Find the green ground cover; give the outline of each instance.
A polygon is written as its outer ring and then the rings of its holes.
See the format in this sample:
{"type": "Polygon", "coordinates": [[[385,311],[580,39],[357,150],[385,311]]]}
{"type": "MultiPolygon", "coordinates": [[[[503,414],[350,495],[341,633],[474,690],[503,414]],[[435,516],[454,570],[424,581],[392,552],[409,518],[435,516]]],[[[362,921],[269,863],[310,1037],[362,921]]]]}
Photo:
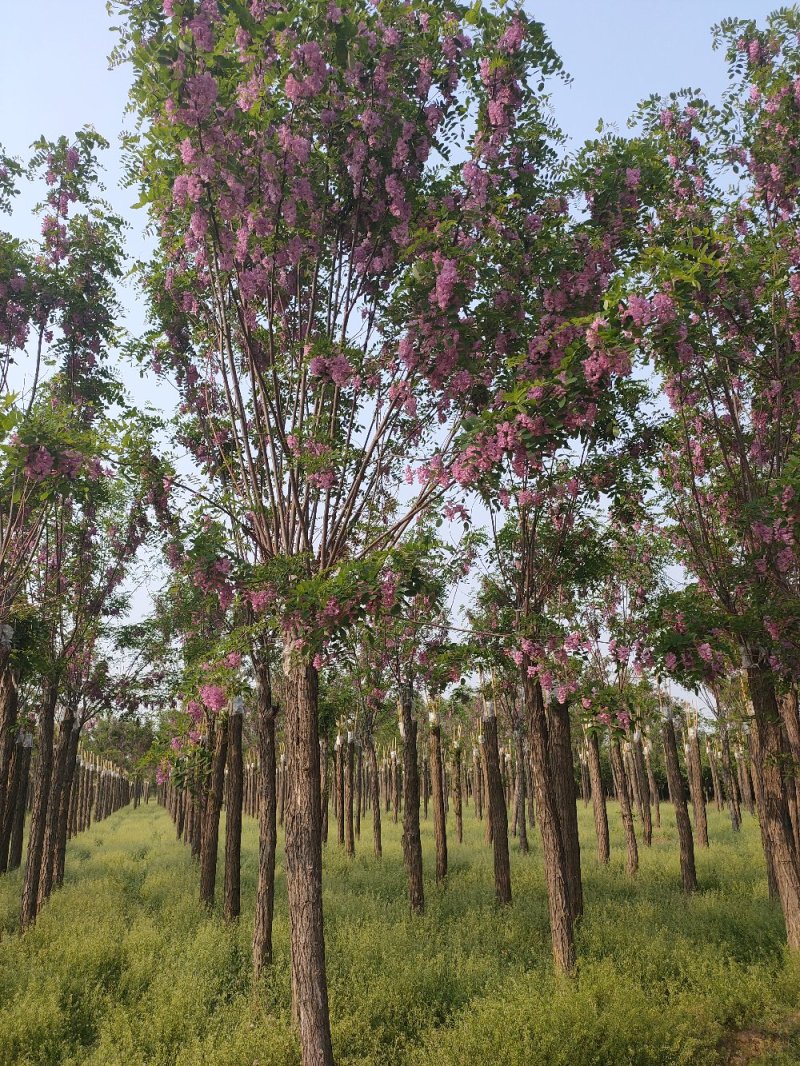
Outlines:
{"type": "MultiPolygon", "coordinates": [[[[494,903],[490,851],[483,845],[483,830],[467,812],[464,845],[450,844],[450,872],[446,888],[434,886],[432,821],[423,822],[428,911],[420,920],[407,913],[399,827],[384,819],[384,859],[372,859],[369,815],[357,856],[350,864],[332,841],[325,855],[326,929],[333,1036],[337,1062],[345,1066],[475,1066],[769,1063],[800,1063],[800,965],[785,955],[780,911],[767,900],[758,826],[751,818],[736,838],[725,816],[710,812],[711,848],[697,854],[701,892],[687,902],[679,891],[678,853],[671,808],[664,806],[664,829],[654,831],[653,849],[641,848],[641,868],[635,882],[626,877],[618,810],[611,804],[613,862],[604,870],[595,861],[591,811],[581,807],[586,913],[578,937],[579,969],[574,981],[554,979],[550,970],[546,904],[537,831],[530,856],[521,856],[512,842],[513,908],[499,912],[494,903]]],[[[296,1066],[300,1056],[290,1028],[287,901],[282,866],[278,869],[274,971],[255,989],[251,981],[249,948],[256,875],[257,827],[245,819],[242,880],[243,916],[236,928],[204,912],[197,900],[197,872],[164,811],[153,806],[120,812],[69,844],[65,885],[47,904],[34,930],[21,940],[14,934],[20,889],[19,872],[0,879],[0,1065],[202,1066],[296,1066]]]]}

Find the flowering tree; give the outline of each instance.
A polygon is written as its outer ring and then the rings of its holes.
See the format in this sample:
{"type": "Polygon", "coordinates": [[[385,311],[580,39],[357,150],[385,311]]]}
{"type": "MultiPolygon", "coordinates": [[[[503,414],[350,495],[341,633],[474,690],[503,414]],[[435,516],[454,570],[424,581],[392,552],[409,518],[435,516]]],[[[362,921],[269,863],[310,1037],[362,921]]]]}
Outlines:
{"type": "MultiPolygon", "coordinates": [[[[800,134],[798,13],[786,10],[773,16],[762,30],[752,22],[728,20],[717,30],[717,41],[727,49],[732,85],[720,109],[690,94],[648,101],[641,110],[643,183],[653,190],[653,213],[644,244],[619,288],[619,301],[610,309],[608,343],[635,345],[654,359],[673,412],[670,441],[662,465],[662,482],[680,541],[682,560],[715,605],[719,622],[739,649],[753,701],[768,838],[776,860],[780,895],[790,946],[800,947],[800,884],[781,769],[781,715],[777,695],[796,673],[798,640],[796,519],[798,494],[797,347],[798,180],[794,147],[800,134]]],[[[697,654],[711,660],[713,633],[698,641],[697,654]]]]}
{"type": "Polygon", "coordinates": [[[223,13],[215,1],[117,4],[125,20],[120,52],[135,65],[133,101],[145,125],[133,166],[160,235],[160,252],[147,281],[156,324],[151,370],[172,375],[182,390],[199,460],[229,487],[236,517],[265,564],[279,560],[290,808],[287,820],[287,874],[291,912],[293,984],[305,1063],[331,1061],[322,933],[315,617],[302,616],[292,595],[295,583],[313,581],[318,613],[330,600],[328,578],[396,539],[439,492],[453,453],[454,432],[465,412],[480,402],[495,349],[498,293],[506,246],[515,238],[506,209],[517,188],[532,184],[542,125],[532,80],[559,68],[540,27],[515,10],[500,15],[487,5],[452,13],[391,2],[321,7],[314,3],[238,6],[223,13]],[[537,131],[528,153],[507,149],[520,126],[537,131]],[[397,483],[404,458],[417,489],[397,483]],[[457,145],[461,163],[447,162],[457,145]]]}
{"type": "Polygon", "coordinates": [[[53,143],[39,142],[28,168],[3,156],[0,160],[0,209],[9,211],[20,177],[45,181],[45,201],[36,209],[41,219],[42,240],[27,243],[0,231],[0,739],[0,822],[2,826],[16,716],[16,663],[22,652],[19,639],[26,610],[24,586],[49,516],[98,470],[98,438],[91,422],[118,394],[117,384],[100,366],[116,333],[114,282],[121,272],[120,222],[98,198],[97,150],[105,144],[93,131],[80,131],[72,141],[64,137],[53,143]]]}
{"type": "MultiPolygon", "coordinates": [[[[124,584],[149,527],[145,510],[128,462],[125,478],[115,477],[112,469],[92,460],[81,478],[77,470],[70,497],[57,501],[44,522],[39,550],[28,571],[24,592],[36,619],[36,639],[32,652],[40,691],[38,768],[33,801],[21,911],[21,927],[30,926],[51,889],[66,830],[66,816],[85,701],[96,678],[97,659],[102,655],[101,638],[107,634],[109,622],[123,611],[125,604],[124,584]],[[54,726],[57,703],[63,707],[58,746],[54,750],[54,726]]],[[[111,450],[113,442],[104,434],[102,448],[111,450]]],[[[101,418],[93,428],[103,430],[101,418]]]]}

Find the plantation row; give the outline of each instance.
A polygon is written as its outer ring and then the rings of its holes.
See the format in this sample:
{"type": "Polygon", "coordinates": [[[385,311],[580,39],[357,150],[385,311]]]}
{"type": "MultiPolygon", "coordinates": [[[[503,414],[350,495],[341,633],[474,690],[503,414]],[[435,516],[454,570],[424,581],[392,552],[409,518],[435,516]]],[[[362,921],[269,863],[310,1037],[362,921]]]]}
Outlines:
{"type": "MultiPolygon", "coordinates": [[[[463,843],[465,806],[485,825],[484,843],[493,849],[497,903],[511,904],[509,832],[523,854],[529,853],[528,829],[536,826],[532,765],[525,745],[520,745],[517,759],[497,744],[497,721],[492,703],[487,703],[476,727],[480,729],[470,763],[464,764],[460,736],[443,752],[439,715],[431,712],[427,758],[406,741],[402,761],[394,749],[379,765],[371,738],[366,741],[371,758],[364,765],[362,742],[351,732],[336,735],[333,759],[320,760],[321,834],[323,844],[328,844],[330,804],[336,820],[336,840],[349,859],[354,857],[363,819],[371,812],[373,854],[382,858],[382,812],[396,824],[401,821],[411,909],[422,912],[424,905],[419,811],[426,820],[432,807],[437,882],[445,882],[448,869],[447,817],[451,814],[457,844],[463,843]]],[[[626,873],[635,875],[640,864],[635,819],[640,819],[640,840],[650,848],[654,826],[661,829],[661,792],[666,792],[675,809],[683,891],[697,890],[693,836],[702,847],[709,848],[706,775],[712,782],[711,796],[718,812],[728,809],[733,832],[740,832],[743,808],[763,822],[763,793],[740,746],[736,745],[736,777],[711,737],[706,738],[707,763],[704,767],[696,724],[687,726],[684,743],[685,775],[680,765],[673,715],[663,725],[663,747],[657,768],[668,788],[660,787],[654,771],[652,746],[637,729],[628,741],[610,737],[602,766],[598,733],[591,733],[577,752],[552,744],[550,755],[553,773],[561,781],[559,818],[570,847],[572,884],[577,886],[574,917],[582,915],[580,850],[576,804],[579,797],[593,806],[598,863],[607,864],[610,858],[607,795],[618,801],[626,848],[626,873]],[[693,808],[694,832],[689,818],[687,796],[693,808]]],[[[272,958],[272,916],[277,827],[283,827],[289,789],[284,758],[274,760],[274,732],[264,752],[266,773],[257,762],[242,761],[241,716],[234,714],[218,718],[210,736],[210,774],[199,758],[186,759],[176,775],[159,785],[158,800],[169,812],[178,834],[200,865],[200,902],[214,907],[221,815],[226,810],[223,915],[228,922],[239,917],[242,814],[258,818],[261,835],[255,933],[253,945],[255,976],[272,958]]],[[[793,833],[800,833],[795,796],[791,801],[793,833]]],[[[768,868],[771,899],[776,897],[774,872],[768,868]]],[[[550,736],[558,736],[558,727],[550,717],[550,736]]]]}
{"type": "Polygon", "coordinates": [[[20,730],[14,743],[15,720],[7,722],[0,764],[0,874],[17,869],[22,861],[26,816],[30,815],[24,880],[19,925],[22,931],[34,922],[41,907],[53,890],[63,884],[67,841],[131,802],[137,807],[141,799],[148,802],[150,782],[138,780],[132,784],[126,774],[114,769],[110,762],[80,751],[79,740],[80,732],[71,719],[65,718],[60,724],[58,742],[50,766],[44,765],[39,751],[32,769],[33,735],[20,730]]]}
{"type": "Polygon", "coordinates": [[[323,901],[323,849],[331,799],[346,862],[355,865],[357,815],[372,811],[374,852],[382,852],[381,812],[399,820],[410,917],[422,923],[431,888],[424,882],[420,812],[432,809],[436,880],[446,893],[453,852],[469,809],[484,823],[500,911],[518,907],[510,853],[538,828],[555,974],[576,978],[585,902],[576,792],[591,798],[600,867],[609,863],[608,793],[618,798],[628,877],[634,877],[668,794],[675,811],[679,879],[686,898],[698,889],[697,854],[708,847],[706,792],[727,805],[734,835],[746,809],[757,816],[770,898],[780,907],[789,953],[800,952],[800,402],[800,10],[780,9],[764,24],[728,18],[712,32],[728,66],[729,88],[718,103],[688,89],[643,101],[625,134],[607,133],[568,153],[549,104],[548,88],[565,74],[544,29],[518,4],[291,1],[114,0],[114,62],[129,69],[132,130],[123,143],[127,185],[136,189],[154,242],[146,262],[127,263],[124,225],[101,197],[99,156],[109,147],[94,129],[34,145],[30,161],[0,158],[0,208],[11,215],[20,189],[40,197],[36,239],[0,232],[0,826],[3,857],[22,842],[19,813],[30,807],[19,929],[23,946],[63,870],[71,811],[104,815],[155,786],[198,860],[201,904],[215,901],[221,808],[226,801],[224,917],[240,914],[242,812],[259,817],[252,968],[263,981],[272,968],[277,826],[283,819],[292,1010],[303,1066],[333,1064],[323,901]],[[132,275],[146,324],[136,337],[123,329],[123,275],[132,275]],[[125,388],[122,370],[138,369],[142,385],[125,388]]]}

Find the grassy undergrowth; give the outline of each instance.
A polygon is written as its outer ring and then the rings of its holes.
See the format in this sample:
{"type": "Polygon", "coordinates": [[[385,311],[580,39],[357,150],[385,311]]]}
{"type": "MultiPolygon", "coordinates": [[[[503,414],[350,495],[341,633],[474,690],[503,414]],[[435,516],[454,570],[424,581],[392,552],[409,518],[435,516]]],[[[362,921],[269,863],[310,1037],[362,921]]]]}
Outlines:
{"type": "MultiPolygon", "coordinates": [[[[332,841],[325,855],[326,931],[333,1034],[337,1063],[350,1066],[475,1066],[686,1064],[800,1062],[800,1028],[793,1012],[800,998],[800,966],[786,957],[780,911],[767,900],[758,828],[751,818],[736,838],[725,816],[710,812],[711,848],[697,854],[701,892],[688,902],[681,896],[674,822],[668,805],[651,849],[641,848],[641,869],[635,881],[627,879],[617,808],[610,806],[613,855],[609,869],[597,867],[590,810],[580,807],[586,911],[579,935],[579,972],[573,981],[555,979],[551,972],[538,829],[530,856],[519,855],[512,843],[514,907],[500,912],[493,902],[491,854],[483,845],[483,832],[468,812],[464,845],[451,841],[448,886],[437,890],[432,880],[432,822],[423,823],[428,912],[412,919],[406,905],[399,827],[384,821],[384,859],[372,859],[369,815],[356,860],[348,863],[332,841]]],[[[289,1018],[288,930],[283,866],[278,869],[274,970],[255,990],[251,985],[249,947],[257,857],[257,825],[246,818],[243,846],[243,917],[238,927],[228,928],[197,903],[197,872],[164,811],[153,806],[120,812],[70,843],[65,884],[45,908],[34,930],[20,940],[15,933],[20,873],[0,878],[0,1065],[94,1066],[293,1066],[300,1061],[289,1018]]]]}

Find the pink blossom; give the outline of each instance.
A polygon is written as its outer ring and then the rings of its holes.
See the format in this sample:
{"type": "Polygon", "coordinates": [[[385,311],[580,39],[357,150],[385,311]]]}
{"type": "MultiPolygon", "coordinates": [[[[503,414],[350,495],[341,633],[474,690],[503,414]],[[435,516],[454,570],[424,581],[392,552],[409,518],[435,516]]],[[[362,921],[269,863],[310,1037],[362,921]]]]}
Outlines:
{"type": "Polygon", "coordinates": [[[499,50],[509,53],[513,53],[519,49],[525,37],[525,31],[522,23],[520,19],[515,17],[498,42],[498,46],[499,50]]]}
{"type": "Polygon", "coordinates": [[[40,479],[46,477],[52,470],[54,463],[53,457],[44,446],[40,446],[33,448],[29,453],[25,465],[25,471],[27,476],[34,479],[40,479]]]}
{"type": "Polygon", "coordinates": [[[440,269],[436,279],[435,300],[441,310],[446,310],[452,300],[455,287],[459,279],[456,261],[451,259],[444,259],[441,263],[440,269]]]}
{"type": "Polygon", "coordinates": [[[199,692],[200,697],[207,708],[212,711],[217,712],[223,709],[227,702],[227,697],[224,689],[217,685],[211,684],[207,684],[200,687],[199,692]]]}
{"type": "Polygon", "coordinates": [[[277,598],[274,588],[266,588],[268,589],[259,590],[249,593],[249,599],[254,610],[259,611],[266,610],[277,598]]]}

